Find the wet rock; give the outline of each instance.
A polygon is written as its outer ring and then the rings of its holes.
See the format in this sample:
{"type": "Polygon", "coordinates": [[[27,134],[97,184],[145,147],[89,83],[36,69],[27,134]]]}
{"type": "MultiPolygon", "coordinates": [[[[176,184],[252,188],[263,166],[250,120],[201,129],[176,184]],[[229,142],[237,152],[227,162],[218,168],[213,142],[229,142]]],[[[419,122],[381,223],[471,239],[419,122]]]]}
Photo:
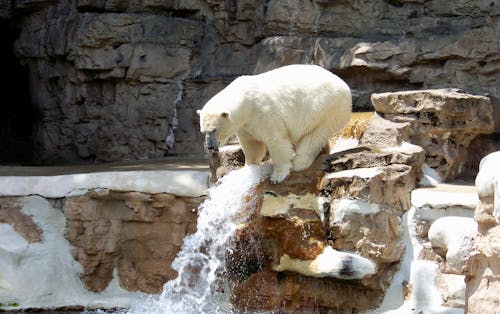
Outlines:
{"type": "Polygon", "coordinates": [[[245,164],[245,159],[243,151],[240,145],[230,145],[224,146],[220,148],[219,152],[215,153],[210,153],[209,157],[211,173],[210,179],[211,183],[216,183],[218,179],[222,177],[230,171],[235,169],[240,168],[245,164]]]}
{"type": "Polygon", "coordinates": [[[234,248],[228,258],[228,264],[232,302],[238,309],[248,311],[306,311],[312,308],[339,311],[359,311],[374,308],[380,303],[402,256],[405,248],[402,238],[401,215],[409,206],[410,193],[417,181],[417,174],[423,161],[423,151],[417,147],[410,145],[389,151],[380,151],[367,148],[359,148],[330,155],[321,155],[312,167],[302,172],[294,172],[281,184],[262,183],[257,189],[254,212],[248,223],[240,227],[235,238],[234,248]],[[325,290],[335,294],[335,298],[326,295],[325,290]],[[251,285],[259,285],[258,291],[251,285]]]}
{"type": "Polygon", "coordinates": [[[472,219],[473,209],[477,204],[477,198],[474,187],[469,185],[456,185],[440,184],[432,188],[418,188],[412,191],[411,196],[412,207],[402,216],[402,234],[405,250],[399,269],[395,275],[381,305],[373,312],[391,314],[417,312],[448,313],[462,313],[465,301],[465,277],[464,266],[470,257],[470,249],[471,239],[475,234],[475,224],[472,219]]]}

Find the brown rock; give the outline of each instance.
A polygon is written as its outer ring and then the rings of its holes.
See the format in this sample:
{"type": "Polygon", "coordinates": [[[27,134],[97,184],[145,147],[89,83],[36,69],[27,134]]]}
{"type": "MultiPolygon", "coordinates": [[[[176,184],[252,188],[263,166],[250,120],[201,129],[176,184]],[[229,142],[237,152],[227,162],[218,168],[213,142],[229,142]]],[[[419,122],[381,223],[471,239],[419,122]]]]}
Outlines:
{"type": "Polygon", "coordinates": [[[404,141],[408,141],[410,134],[410,125],[408,122],[398,123],[383,118],[377,113],[375,113],[369,123],[363,135],[360,140],[360,145],[370,145],[378,147],[392,147],[400,145],[404,141]]]}
{"type": "Polygon", "coordinates": [[[480,171],[476,178],[476,186],[478,190],[479,202],[475,212],[475,219],[478,224],[478,233],[473,241],[471,256],[467,262],[466,275],[466,309],[467,313],[499,313],[500,305],[500,229],[498,218],[499,183],[498,160],[500,160],[500,153],[496,152],[489,155],[482,159],[480,171]]]}
{"type": "Polygon", "coordinates": [[[0,197],[0,223],[5,223],[10,225],[29,243],[41,242],[43,239],[43,232],[41,228],[34,222],[32,217],[23,213],[22,210],[21,199],[17,197],[0,197]]]}
{"type": "Polygon", "coordinates": [[[281,183],[274,185],[264,181],[257,189],[254,213],[248,222],[238,230],[227,264],[231,290],[231,301],[236,308],[243,311],[279,311],[283,312],[312,311],[334,311],[340,313],[372,309],[380,303],[405,249],[401,236],[400,215],[409,205],[410,190],[415,186],[416,178],[413,167],[421,168],[423,151],[419,150],[412,152],[375,152],[366,148],[327,156],[321,155],[313,166],[302,172],[293,173],[281,183]],[[323,253],[326,247],[332,247],[341,252],[349,252],[376,263],[376,273],[358,279],[342,280],[329,277],[317,278],[311,272],[281,271],[283,256],[296,262],[314,260],[323,253]],[[341,174],[364,169],[375,175],[367,177],[341,174]],[[351,202],[347,206],[338,202],[351,202]],[[361,167],[357,169],[345,170],[351,167],[361,167]],[[409,166],[399,162],[408,162],[409,166]]]}
{"type": "Polygon", "coordinates": [[[416,182],[410,166],[398,164],[383,167],[361,168],[328,174],[322,179],[321,186],[322,190],[328,191],[333,199],[340,198],[347,198],[362,199],[369,203],[380,204],[387,204],[396,210],[401,211],[405,210],[410,207],[410,196],[409,192],[415,187],[416,182]]]}
{"type": "Polygon", "coordinates": [[[425,163],[436,171],[444,181],[452,180],[458,177],[465,171],[467,160],[467,149],[471,142],[479,135],[493,132],[494,128],[493,108],[489,98],[482,96],[475,96],[456,90],[424,90],[377,94],[372,94],[372,101],[375,108],[384,118],[396,123],[405,123],[410,124],[409,141],[424,148],[426,155],[425,163]]]}
{"type": "Polygon", "coordinates": [[[194,232],[196,221],[196,209],[202,200],[201,198],[184,198],[166,194],[153,195],[135,192],[120,192],[108,190],[92,190],[83,196],[67,198],[64,204],[64,211],[68,220],[66,232],[66,237],[73,247],[73,255],[83,268],[82,279],[88,290],[99,292],[105,289],[113,277],[113,272],[116,267],[121,287],[131,291],[142,291],[150,293],[159,293],[166,281],[175,278],[177,274],[169,266],[175,257],[181,246],[185,235],[194,232]]]}
{"type": "Polygon", "coordinates": [[[490,229],[486,234],[478,236],[475,240],[474,250],[471,257],[468,262],[467,269],[467,275],[466,279],[467,283],[466,296],[466,309],[467,313],[498,313],[500,306],[500,299],[499,295],[500,289],[500,225],[490,229]]]}

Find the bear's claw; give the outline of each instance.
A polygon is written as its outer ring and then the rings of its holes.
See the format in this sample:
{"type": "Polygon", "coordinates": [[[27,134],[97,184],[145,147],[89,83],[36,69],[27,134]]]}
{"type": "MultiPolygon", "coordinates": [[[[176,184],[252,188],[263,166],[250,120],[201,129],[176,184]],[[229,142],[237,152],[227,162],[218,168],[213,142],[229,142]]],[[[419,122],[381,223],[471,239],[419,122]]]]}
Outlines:
{"type": "Polygon", "coordinates": [[[283,170],[275,169],[272,174],[270,180],[270,181],[272,184],[276,184],[282,182],[289,174],[289,170],[287,171],[283,170]]]}

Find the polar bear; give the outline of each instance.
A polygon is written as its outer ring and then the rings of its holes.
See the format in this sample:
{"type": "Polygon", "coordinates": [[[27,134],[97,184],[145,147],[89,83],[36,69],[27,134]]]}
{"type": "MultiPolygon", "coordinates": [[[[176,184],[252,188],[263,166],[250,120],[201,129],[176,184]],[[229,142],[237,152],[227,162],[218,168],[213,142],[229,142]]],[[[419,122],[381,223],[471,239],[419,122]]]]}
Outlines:
{"type": "Polygon", "coordinates": [[[308,168],[327,144],[332,134],[344,128],[350,119],[352,108],[352,99],[350,89],[342,79],[319,66],[313,65],[288,65],[261,74],[238,77],[225,88],[210,99],[198,113],[200,117],[200,131],[205,134],[208,149],[215,151],[227,142],[230,136],[236,133],[243,150],[246,164],[260,164],[268,151],[274,167],[270,179],[271,183],[279,183],[287,177],[291,170],[298,171],[308,168]]]}

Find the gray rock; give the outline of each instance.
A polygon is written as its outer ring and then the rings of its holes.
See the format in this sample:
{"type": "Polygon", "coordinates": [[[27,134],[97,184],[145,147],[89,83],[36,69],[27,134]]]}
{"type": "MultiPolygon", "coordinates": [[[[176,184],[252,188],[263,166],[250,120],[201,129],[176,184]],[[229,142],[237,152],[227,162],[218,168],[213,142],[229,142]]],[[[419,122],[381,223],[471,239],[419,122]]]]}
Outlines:
{"type": "Polygon", "coordinates": [[[500,6],[488,0],[460,1],[448,4],[438,0],[424,1],[381,1],[370,3],[363,1],[218,1],[210,0],[164,1],[95,0],[61,1],[19,0],[0,4],[0,16],[19,24],[20,34],[14,49],[21,62],[29,67],[32,99],[41,116],[35,127],[35,159],[42,163],[58,161],[71,162],[154,158],[165,155],[201,155],[203,151],[202,137],[198,133],[198,118],[194,112],[236,76],[261,72],[290,63],[315,63],[335,72],[351,86],[355,109],[373,109],[370,99],[371,93],[429,88],[457,87],[476,94],[490,94],[498,129],[500,122],[500,88],[498,82],[498,14],[500,6]],[[116,133],[135,139],[127,143],[128,151],[117,147],[95,147],[102,144],[116,145],[116,133]],[[80,135],[78,123],[90,123],[108,131],[80,135]],[[139,94],[144,86],[151,90],[147,100],[139,94]]]}

